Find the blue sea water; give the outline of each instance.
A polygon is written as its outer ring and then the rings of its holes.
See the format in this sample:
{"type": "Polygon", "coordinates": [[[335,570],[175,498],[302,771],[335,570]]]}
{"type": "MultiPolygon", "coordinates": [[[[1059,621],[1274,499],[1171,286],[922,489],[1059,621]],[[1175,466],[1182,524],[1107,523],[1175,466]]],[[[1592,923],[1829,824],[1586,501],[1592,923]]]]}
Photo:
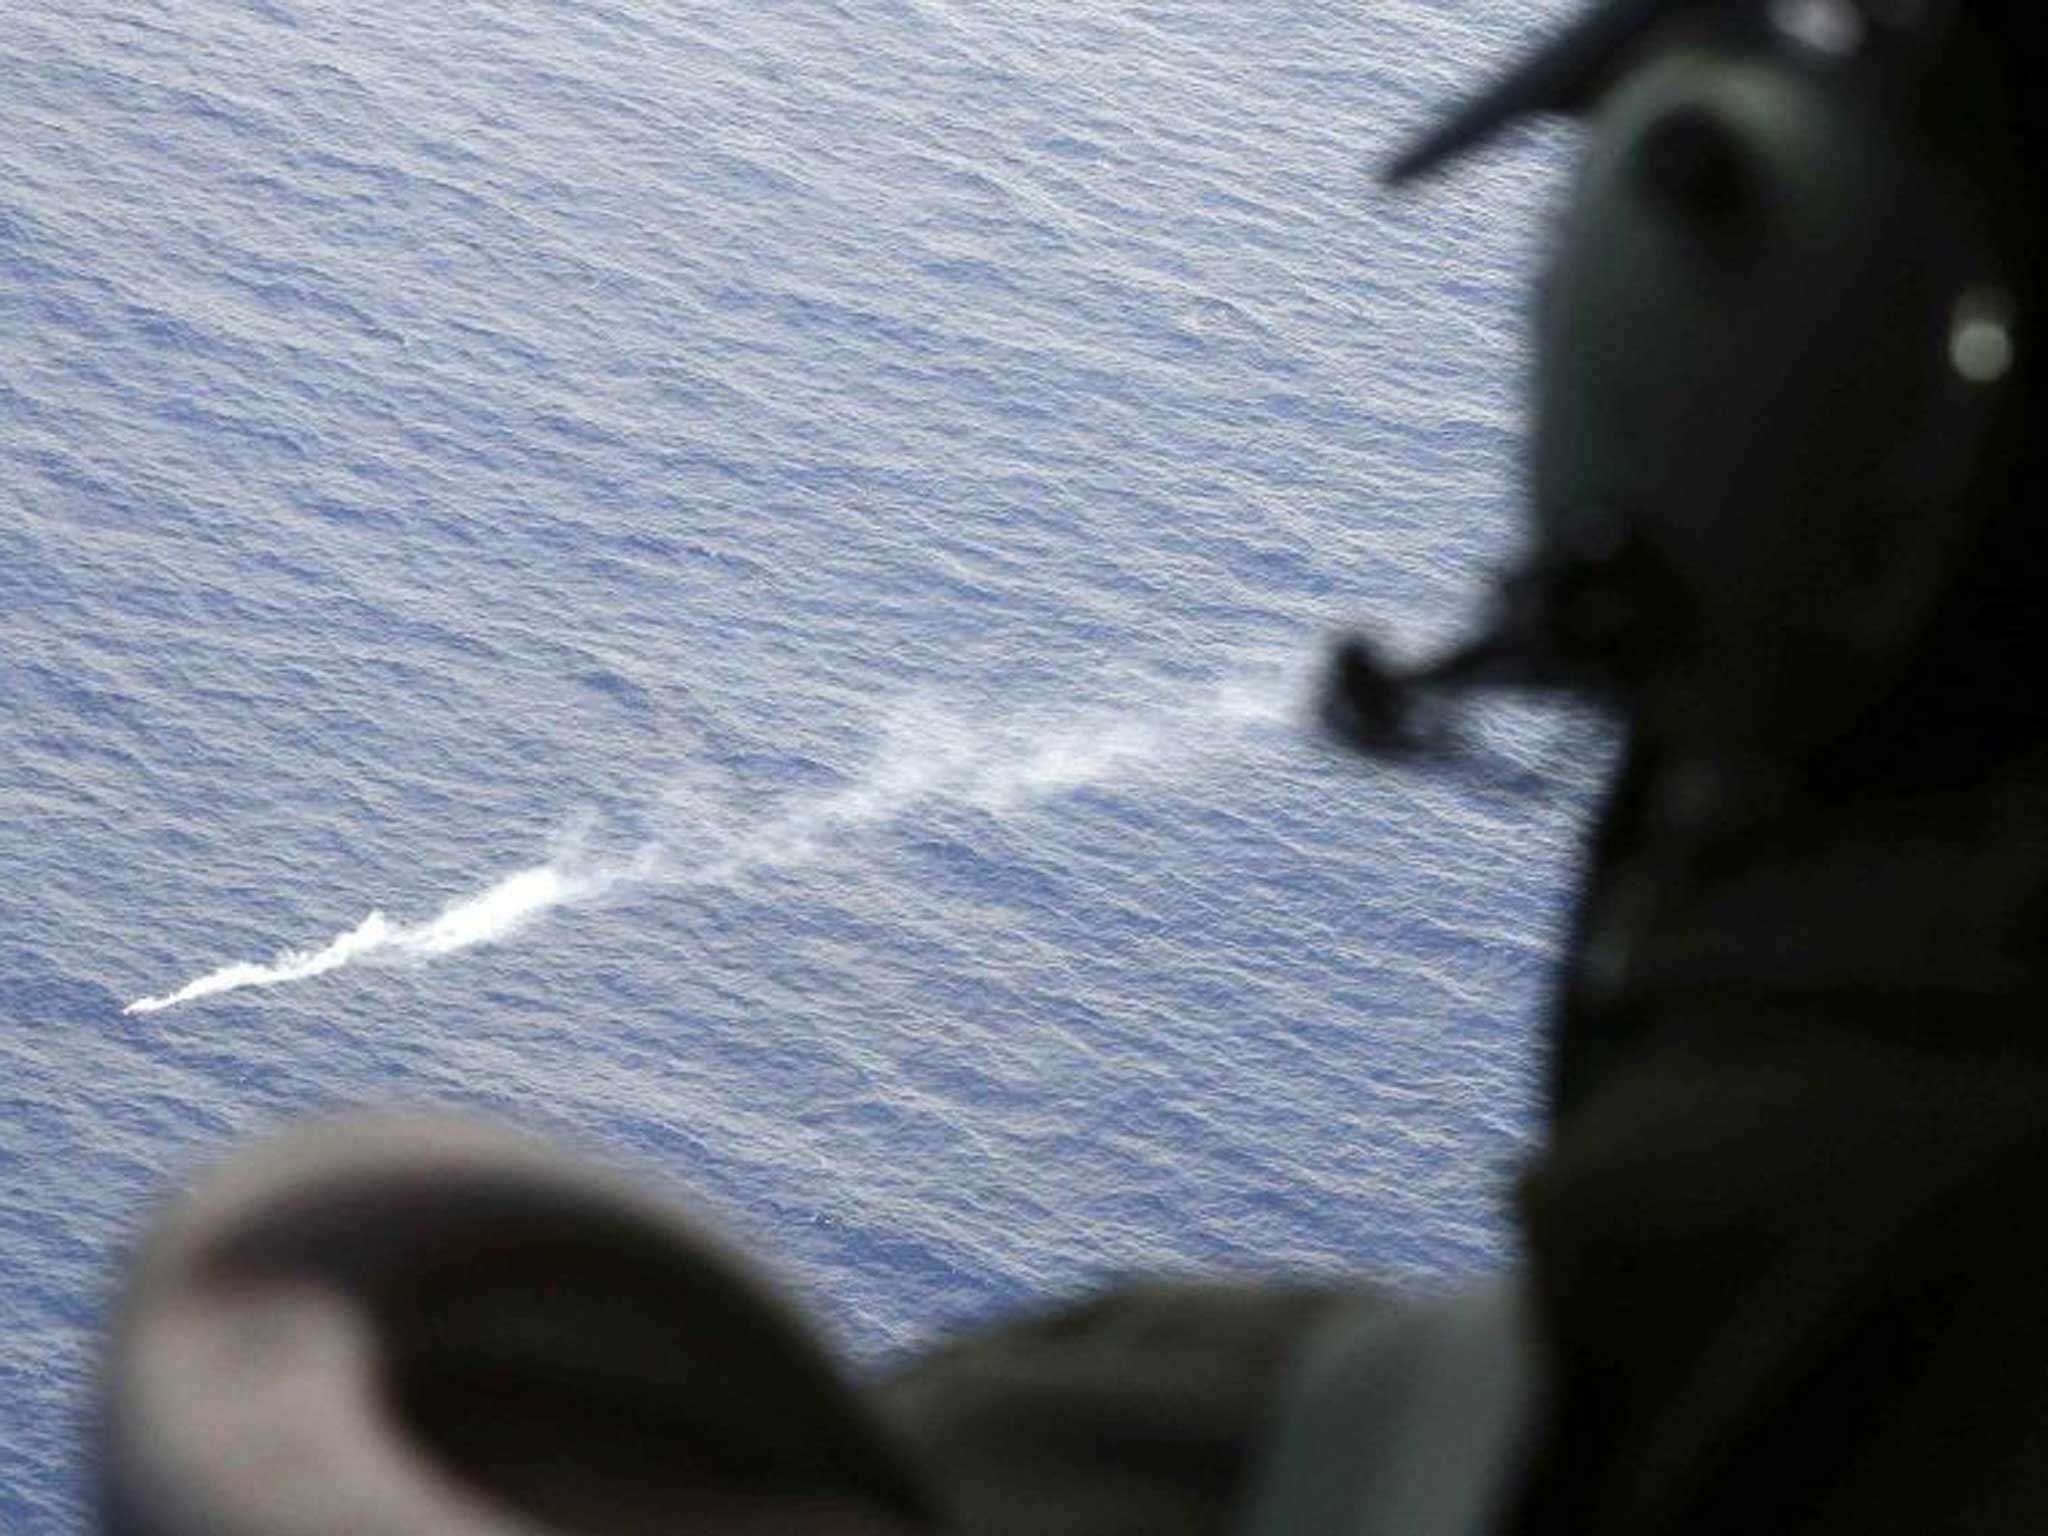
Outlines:
{"type": "Polygon", "coordinates": [[[1330,632],[1365,621],[1413,651],[1450,638],[1515,535],[1524,295],[1561,141],[1521,136],[1418,194],[1383,195],[1370,170],[1433,106],[1504,61],[1556,3],[1078,0],[1057,7],[927,0],[449,0],[12,0],[0,39],[0,1003],[0,1531],[79,1531],[94,1352],[125,1249],[162,1197],[218,1152],[276,1124],[343,1103],[431,1103],[507,1116],[667,1182],[764,1255],[855,1358],[878,1359],[950,1327],[1134,1270],[1387,1271],[1424,1283],[1497,1267],[1511,1252],[1506,1179],[1529,1143],[1541,1008],[1579,830],[1606,748],[1593,721],[1521,707],[1484,710],[1468,771],[1366,769],[1317,746],[1301,705],[1330,632]],[[393,936],[343,966],[124,1015],[228,964],[316,953],[376,910],[393,936]]]}

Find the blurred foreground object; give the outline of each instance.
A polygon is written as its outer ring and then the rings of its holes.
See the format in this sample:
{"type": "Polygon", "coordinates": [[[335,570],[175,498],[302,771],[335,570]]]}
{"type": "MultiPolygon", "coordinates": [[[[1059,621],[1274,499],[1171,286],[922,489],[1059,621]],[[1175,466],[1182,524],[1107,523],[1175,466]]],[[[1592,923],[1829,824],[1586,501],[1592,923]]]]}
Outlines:
{"type": "Polygon", "coordinates": [[[416,1117],[367,1116],[321,1123],[242,1151],[165,1215],[133,1271],[110,1352],[103,1408],[103,1528],[112,1536],[878,1536],[926,1530],[1219,1533],[1228,1530],[1287,1362],[1311,1328],[1376,1312],[1378,1293],[1290,1285],[1155,1281],[985,1330],[920,1355],[858,1390],[757,1274],[674,1205],[543,1144],[490,1126],[416,1117]]]}
{"type": "Polygon", "coordinates": [[[250,1149],[203,1181],[161,1224],[132,1275],[106,1376],[105,1527],[117,1536],[631,1536],[692,1532],[885,1533],[925,1528],[929,1508],[903,1464],[818,1344],[751,1270],[698,1226],[624,1180],[504,1131],[439,1120],[381,1117],[323,1123],[250,1149]]]}
{"type": "MultiPolygon", "coordinates": [[[[1623,765],[1596,826],[1552,1027],[1548,1140],[1520,1192],[1542,1401],[1516,1482],[1477,1528],[1520,1533],[2048,1531],[2048,1250],[2029,1216],[2048,1191],[2048,417],[2041,363],[2048,63],[2039,8],[2005,0],[1614,0],[1571,27],[1397,160],[1395,180],[1416,178],[1526,113],[1584,115],[1588,138],[1536,303],[1528,548],[1468,645],[1405,674],[1354,641],[1332,664],[1326,719],[1361,750],[1394,753],[1448,692],[1477,684],[1562,688],[1606,703],[1623,731],[1623,765]]],[[[1344,1424],[1341,1404],[1281,1427],[1276,1463],[1329,1483],[1344,1424]]],[[[1325,1518],[1252,1530],[1414,1531],[1379,1499],[1337,1498],[1325,1518]]]]}

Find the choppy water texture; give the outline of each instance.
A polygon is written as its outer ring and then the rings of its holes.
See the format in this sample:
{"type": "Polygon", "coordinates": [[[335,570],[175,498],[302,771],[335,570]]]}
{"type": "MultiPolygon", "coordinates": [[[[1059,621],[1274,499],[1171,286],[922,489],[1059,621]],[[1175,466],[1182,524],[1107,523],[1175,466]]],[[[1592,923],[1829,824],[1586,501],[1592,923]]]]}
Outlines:
{"type": "Polygon", "coordinates": [[[1418,646],[1446,637],[1513,533],[1522,293],[1559,145],[1523,139],[1413,199],[1378,196],[1367,170],[1432,103],[1502,60],[1550,5],[1126,3],[402,3],[398,0],[13,0],[0,39],[0,1415],[0,1530],[77,1531],[91,1357],[122,1250],[157,1199],[207,1154],[278,1120],[347,1101],[445,1102],[510,1115],[674,1182],[761,1248],[861,1357],[1113,1272],[1194,1266],[1457,1275],[1503,1259],[1502,1175],[1526,1141],[1535,1021],[1599,732],[1585,720],[1498,711],[1480,720],[1485,772],[1365,772],[1314,746],[1297,716],[1305,675],[1334,625],[1367,618],[1418,646]]]}

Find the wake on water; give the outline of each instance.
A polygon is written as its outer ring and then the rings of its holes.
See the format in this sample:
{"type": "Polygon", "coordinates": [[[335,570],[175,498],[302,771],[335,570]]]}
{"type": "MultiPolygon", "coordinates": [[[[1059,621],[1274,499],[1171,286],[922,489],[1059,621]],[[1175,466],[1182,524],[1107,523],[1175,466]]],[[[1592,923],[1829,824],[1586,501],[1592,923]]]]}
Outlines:
{"type": "Polygon", "coordinates": [[[1270,673],[1225,681],[1183,703],[1145,709],[1111,708],[1053,718],[972,721],[916,701],[900,706],[885,724],[882,748],[862,776],[840,790],[809,800],[741,836],[718,858],[683,865],[666,841],[651,840],[623,859],[593,865],[569,856],[514,872],[419,924],[396,924],[376,910],[317,950],[285,951],[266,964],[241,960],[222,966],[169,993],[136,999],[122,1013],[139,1016],[229,991],[302,982],[369,959],[424,961],[508,938],[553,909],[590,902],[636,884],[726,886],[749,875],[811,862],[853,833],[891,822],[923,806],[946,802],[1002,811],[1228,750],[1257,728],[1287,723],[1300,716],[1305,679],[1270,673]]]}
{"type": "Polygon", "coordinates": [[[539,865],[509,875],[478,895],[450,904],[436,919],[414,926],[397,926],[375,909],[361,923],[314,951],[285,951],[270,963],[234,962],[209,973],[166,995],[138,999],[122,1009],[125,1015],[145,1014],[211,995],[251,987],[264,987],[311,979],[380,952],[393,956],[432,957],[505,937],[535,916],[588,894],[600,881],[570,877],[553,865],[539,865]]]}

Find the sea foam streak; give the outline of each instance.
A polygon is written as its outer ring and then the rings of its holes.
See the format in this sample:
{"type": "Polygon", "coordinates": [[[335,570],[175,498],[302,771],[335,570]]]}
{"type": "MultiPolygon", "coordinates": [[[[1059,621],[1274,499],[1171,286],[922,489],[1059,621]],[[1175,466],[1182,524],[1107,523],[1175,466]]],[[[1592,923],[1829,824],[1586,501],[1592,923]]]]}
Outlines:
{"type": "Polygon", "coordinates": [[[246,962],[231,963],[191,982],[171,994],[139,999],[125,1006],[124,1014],[143,1014],[211,995],[248,987],[268,986],[307,979],[338,968],[363,955],[387,946],[394,931],[382,913],[374,910],[355,928],[343,933],[317,952],[286,951],[269,965],[246,962]]]}
{"type": "Polygon", "coordinates": [[[316,951],[285,951],[267,964],[245,961],[226,964],[172,992],[131,1001],[123,1014],[143,1015],[221,993],[304,981],[371,957],[425,960],[507,938],[545,913],[635,884],[724,885],[754,874],[810,863],[854,832],[898,820],[923,805],[944,801],[1002,812],[1215,749],[1254,727],[1294,719],[1299,686],[1266,679],[1231,681],[1155,710],[1069,711],[1063,719],[990,722],[915,702],[899,706],[885,725],[881,749],[860,777],[841,789],[809,799],[728,843],[720,856],[679,868],[672,848],[654,839],[622,861],[596,865],[568,857],[516,871],[417,925],[394,924],[378,910],[316,951]]]}
{"type": "Polygon", "coordinates": [[[552,908],[589,895],[604,883],[603,878],[571,877],[553,865],[539,865],[509,875],[476,896],[449,904],[438,917],[414,926],[393,925],[381,911],[372,911],[362,922],[315,951],[287,951],[267,965],[250,962],[230,963],[166,995],[138,999],[123,1008],[124,1015],[144,1014],[211,995],[252,987],[267,987],[309,979],[380,952],[398,956],[433,957],[508,937],[520,926],[552,908]]]}

